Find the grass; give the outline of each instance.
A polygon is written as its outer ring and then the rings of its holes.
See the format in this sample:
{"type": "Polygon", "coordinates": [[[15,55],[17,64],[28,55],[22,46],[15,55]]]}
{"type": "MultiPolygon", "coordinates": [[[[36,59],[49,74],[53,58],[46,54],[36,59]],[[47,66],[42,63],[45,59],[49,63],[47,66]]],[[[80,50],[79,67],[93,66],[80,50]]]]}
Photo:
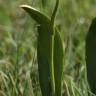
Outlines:
{"type": "MultiPolygon", "coordinates": [[[[36,51],[37,43],[37,35],[38,37],[37,31],[35,25],[37,25],[34,21],[30,22],[31,18],[28,16],[26,14],[23,10],[18,7],[21,4],[29,4],[42,11],[50,16],[52,12],[52,8],[54,7],[55,0],[50,0],[50,3],[46,6],[44,11],[41,6],[42,5],[40,0],[27,0],[29,1],[23,0],[1,0],[0,3],[0,96],[33,96],[33,92],[35,96],[41,96],[40,85],[39,87],[38,76],[38,72],[36,51]]],[[[89,26],[93,17],[95,17],[95,9],[96,4],[95,0],[82,0],[84,1],[77,0],[79,1],[73,0],[60,0],[60,4],[58,14],[55,22],[62,35],[62,38],[65,43],[64,44],[66,47],[66,60],[64,64],[64,70],[62,80],[62,92],[63,96],[92,96],[87,83],[86,76],[85,54],[85,39],[87,32],[89,26]]]]}

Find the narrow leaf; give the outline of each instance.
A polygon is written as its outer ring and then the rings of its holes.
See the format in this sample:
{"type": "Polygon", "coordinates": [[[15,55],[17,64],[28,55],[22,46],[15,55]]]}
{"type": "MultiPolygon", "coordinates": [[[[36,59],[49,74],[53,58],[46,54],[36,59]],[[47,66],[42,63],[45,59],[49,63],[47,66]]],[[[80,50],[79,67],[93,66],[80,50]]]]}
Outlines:
{"type": "Polygon", "coordinates": [[[62,79],[63,65],[64,61],[63,63],[64,57],[64,51],[62,42],[60,34],[57,30],[56,28],[55,32],[56,30],[54,40],[54,69],[55,73],[54,71],[55,79],[55,96],[61,96],[61,86],[62,80],[60,79],[62,79]]]}

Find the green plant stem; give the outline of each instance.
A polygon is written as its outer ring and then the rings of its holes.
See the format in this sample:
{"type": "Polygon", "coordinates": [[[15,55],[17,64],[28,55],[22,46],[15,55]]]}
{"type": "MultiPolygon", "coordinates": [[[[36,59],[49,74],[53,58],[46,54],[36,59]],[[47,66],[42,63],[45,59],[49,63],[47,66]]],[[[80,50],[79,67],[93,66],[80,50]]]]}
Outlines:
{"type": "Polygon", "coordinates": [[[56,4],[52,15],[51,18],[51,25],[53,28],[54,25],[54,21],[56,16],[57,8],[58,10],[59,0],[56,0],[56,4]]]}
{"type": "Polygon", "coordinates": [[[55,83],[54,70],[54,31],[55,33],[54,26],[54,22],[56,14],[58,8],[59,2],[59,0],[57,0],[56,3],[53,13],[51,17],[50,29],[51,37],[52,35],[51,39],[52,37],[51,41],[52,39],[51,44],[52,42],[51,49],[51,61],[50,59],[51,63],[49,64],[51,64],[50,69],[50,74],[51,84],[52,92],[52,96],[55,96],[55,83]],[[51,32],[52,32],[52,33],[51,34],[51,32]]]}
{"type": "Polygon", "coordinates": [[[55,84],[54,71],[54,63],[53,58],[54,52],[53,54],[54,48],[54,35],[52,35],[51,39],[52,37],[51,41],[52,39],[51,44],[51,60],[49,61],[51,61],[50,65],[51,63],[50,70],[50,75],[51,83],[52,93],[51,91],[52,95],[53,96],[55,96],[55,84]]]}

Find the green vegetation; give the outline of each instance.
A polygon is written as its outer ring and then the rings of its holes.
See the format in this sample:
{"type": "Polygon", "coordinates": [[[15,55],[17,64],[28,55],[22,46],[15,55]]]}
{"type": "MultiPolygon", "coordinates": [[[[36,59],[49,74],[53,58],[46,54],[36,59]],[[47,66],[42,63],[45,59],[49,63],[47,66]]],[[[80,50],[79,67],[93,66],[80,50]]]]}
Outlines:
{"type": "MultiPolygon", "coordinates": [[[[37,28],[38,24],[27,15],[19,6],[22,4],[27,4],[39,10],[50,18],[52,14],[56,0],[45,0],[47,1],[41,0],[1,0],[0,3],[0,96],[42,96],[40,87],[39,82],[39,78],[37,62],[37,46],[38,42],[37,39],[38,35],[38,31],[37,28]]],[[[95,16],[96,5],[96,1],[94,0],[64,0],[60,0],[60,2],[57,14],[55,20],[55,25],[58,29],[61,35],[61,36],[65,50],[64,56],[64,64],[62,80],[62,96],[93,96],[87,83],[86,73],[85,52],[85,40],[88,29],[90,24],[92,20],[96,15],[95,16]]],[[[57,61],[54,60],[54,62],[58,62],[58,58],[57,61]]],[[[58,51],[58,47],[56,50],[58,51]]]]}
{"type": "Polygon", "coordinates": [[[96,34],[95,31],[96,33],[96,19],[95,17],[92,21],[92,23],[89,29],[89,30],[86,40],[86,63],[87,67],[86,65],[87,69],[87,74],[88,82],[90,86],[92,92],[96,95],[96,79],[95,75],[96,71],[96,57],[95,59],[96,55],[96,41],[95,43],[96,39],[96,36],[95,38],[96,34]]]}
{"type": "Polygon", "coordinates": [[[37,54],[39,76],[40,88],[41,88],[42,96],[61,96],[61,81],[63,69],[63,64],[64,54],[62,42],[60,34],[57,30],[55,25],[54,22],[54,21],[56,14],[58,8],[59,0],[57,0],[56,3],[54,10],[52,14],[51,19],[48,18],[41,13],[35,9],[31,7],[26,5],[23,5],[20,7],[27,11],[31,17],[39,23],[37,24],[41,24],[38,27],[38,33],[37,54]]]}

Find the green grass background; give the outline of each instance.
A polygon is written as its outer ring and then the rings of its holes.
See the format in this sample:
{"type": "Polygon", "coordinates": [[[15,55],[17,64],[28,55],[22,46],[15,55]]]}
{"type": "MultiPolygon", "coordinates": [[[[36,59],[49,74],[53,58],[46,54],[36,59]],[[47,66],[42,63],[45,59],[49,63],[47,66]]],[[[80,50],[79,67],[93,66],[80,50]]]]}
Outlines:
{"type": "MultiPolygon", "coordinates": [[[[28,14],[26,14],[24,10],[19,7],[22,4],[26,4],[31,5],[50,17],[52,13],[55,3],[56,0],[47,0],[43,3],[42,4],[42,0],[0,0],[0,96],[42,96],[41,93],[39,84],[38,80],[38,76],[37,55],[36,51],[37,45],[37,35],[38,37],[36,26],[37,26],[36,22],[29,17],[28,14]]],[[[59,8],[57,14],[55,21],[55,23],[61,33],[62,38],[64,46],[66,47],[65,56],[64,69],[62,79],[62,96],[92,96],[90,91],[88,87],[86,76],[85,47],[85,41],[87,32],[92,20],[96,15],[96,0],[60,0],[59,8]]]]}

